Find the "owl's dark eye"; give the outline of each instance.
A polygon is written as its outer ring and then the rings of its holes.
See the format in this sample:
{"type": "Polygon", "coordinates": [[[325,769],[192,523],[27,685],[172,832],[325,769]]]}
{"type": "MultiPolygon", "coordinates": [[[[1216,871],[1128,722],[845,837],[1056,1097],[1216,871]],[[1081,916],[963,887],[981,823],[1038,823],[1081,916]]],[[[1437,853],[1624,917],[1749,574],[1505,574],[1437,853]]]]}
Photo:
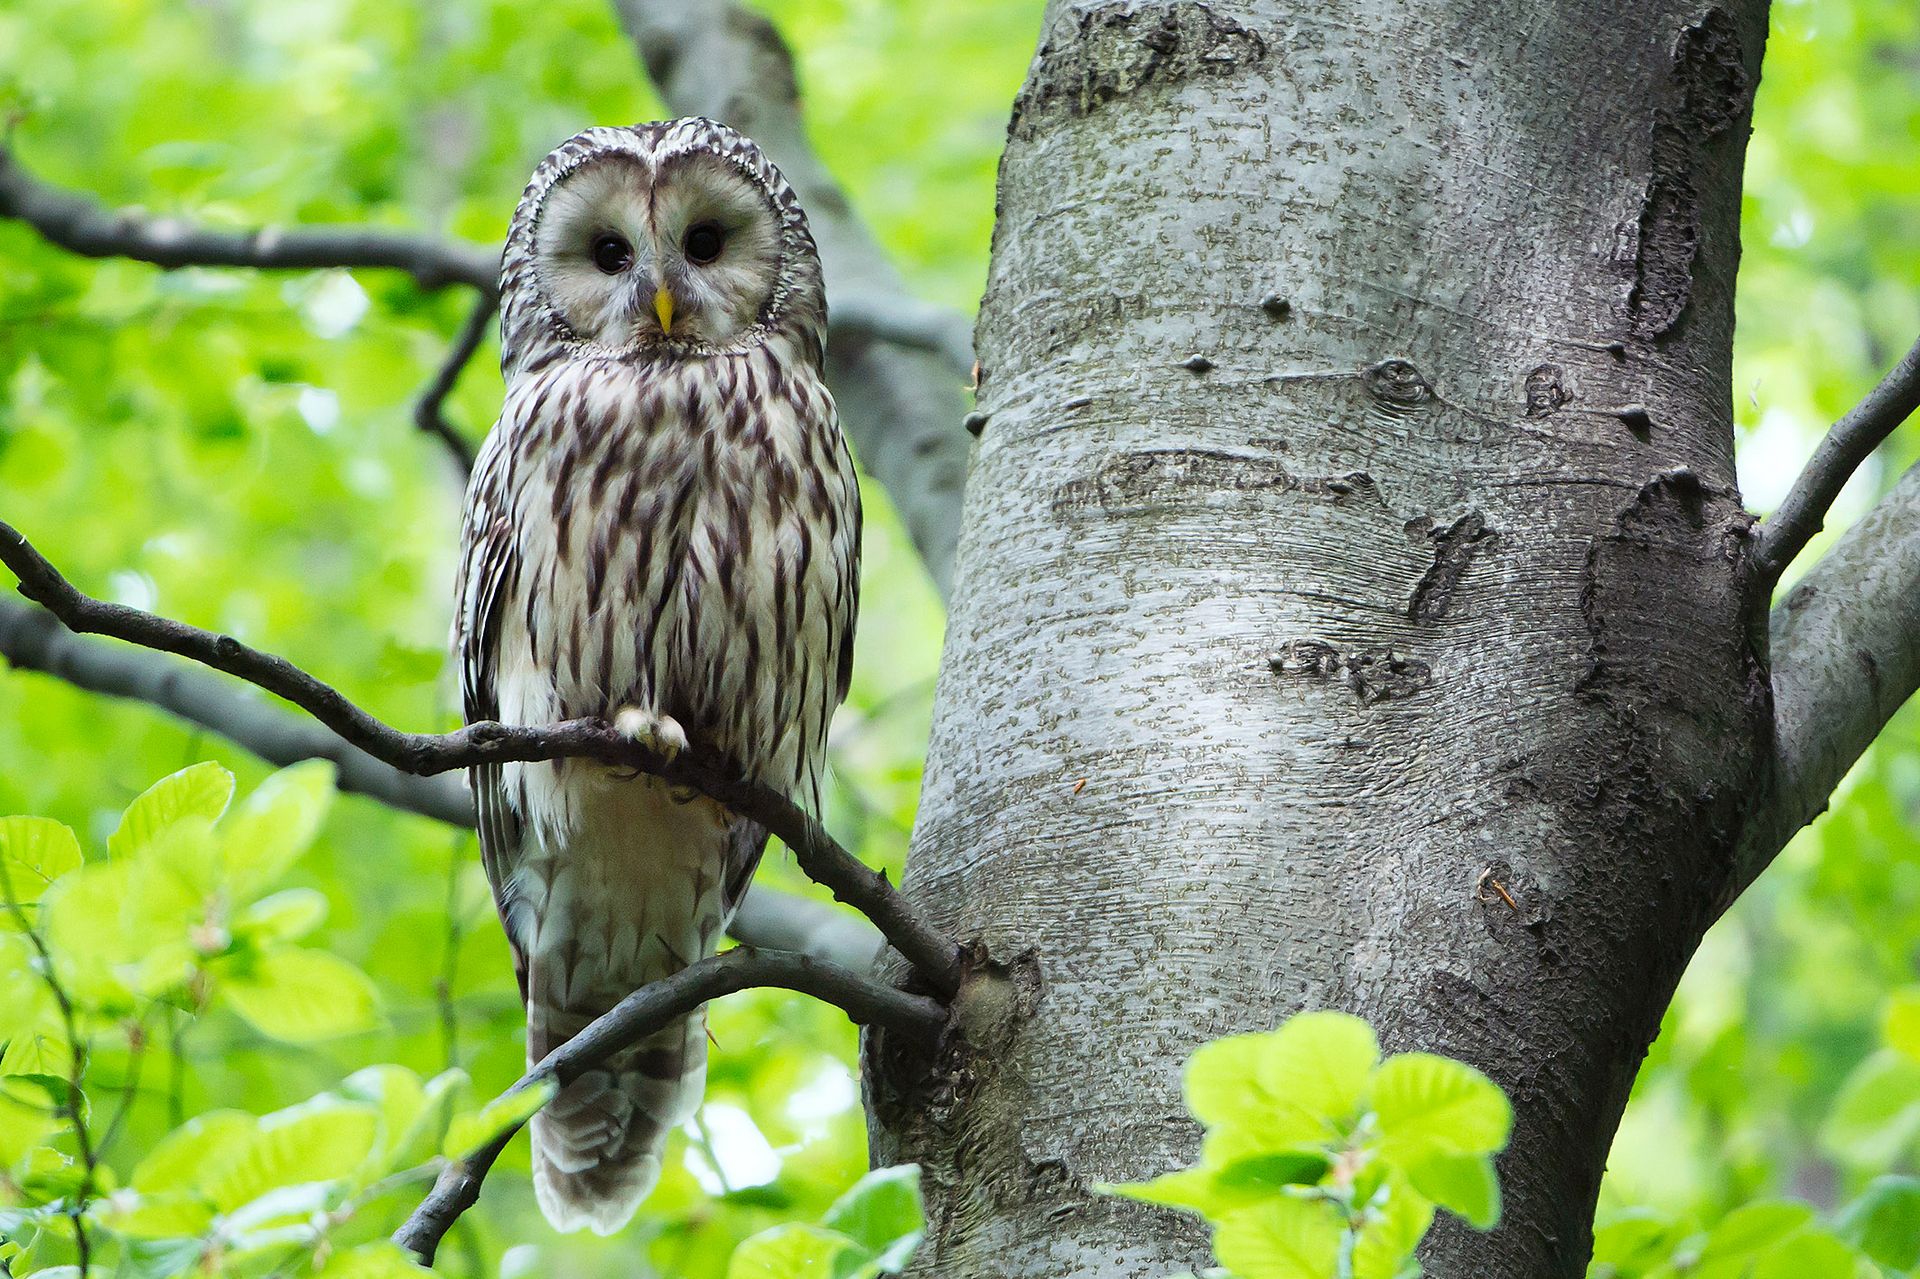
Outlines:
{"type": "Polygon", "coordinates": [[[683,247],[687,260],[697,265],[709,264],[718,258],[724,245],[725,233],[716,222],[702,222],[691,227],[687,232],[683,247]]]}
{"type": "Polygon", "coordinates": [[[626,271],[631,266],[633,259],[632,247],[626,239],[614,233],[603,233],[594,239],[590,252],[596,267],[604,273],[611,275],[626,271]]]}

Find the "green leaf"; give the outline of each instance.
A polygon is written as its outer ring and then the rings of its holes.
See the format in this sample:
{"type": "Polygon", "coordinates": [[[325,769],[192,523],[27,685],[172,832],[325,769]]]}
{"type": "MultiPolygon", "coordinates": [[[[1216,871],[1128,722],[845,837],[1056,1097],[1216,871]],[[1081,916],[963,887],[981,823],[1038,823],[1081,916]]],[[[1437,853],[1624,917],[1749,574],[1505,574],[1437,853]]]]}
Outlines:
{"type": "Polygon", "coordinates": [[[38,817],[15,816],[0,819],[0,903],[9,902],[20,905],[36,902],[54,881],[82,864],[81,850],[75,834],[62,823],[38,817]]]}
{"type": "Polygon", "coordinates": [[[1611,1266],[1622,1273],[1639,1274],[1662,1261],[1673,1251],[1677,1229],[1673,1222],[1649,1209],[1635,1208],[1620,1212],[1596,1228],[1593,1261],[1596,1266],[1611,1266]]]}
{"type": "Polygon", "coordinates": [[[1492,1160],[1489,1156],[1435,1154],[1408,1164],[1406,1171],[1414,1188],[1437,1204],[1464,1218],[1478,1230],[1488,1230],[1498,1223],[1501,1211],[1499,1187],[1492,1160]]]}
{"type": "Polygon", "coordinates": [[[425,1082],[422,1107],[407,1130],[387,1153],[393,1168],[411,1167],[425,1162],[440,1152],[458,1101],[470,1082],[466,1072],[457,1068],[449,1068],[425,1082]]]}
{"type": "Polygon", "coordinates": [[[1892,1049],[1882,1049],[1862,1061],[1843,1084],[1821,1133],[1821,1145],[1830,1153],[1849,1163],[1871,1167],[1885,1167],[1910,1148],[1920,1134],[1920,1062],[1892,1049]]]}
{"type": "Polygon", "coordinates": [[[1215,1178],[1218,1189],[1230,1194],[1275,1194],[1284,1186],[1300,1184],[1311,1185],[1320,1182],[1332,1166],[1328,1157],[1317,1151],[1294,1150],[1277,1152],[1238,1160],[1219,1169],[1215,1178]]]}
{"type": "Polygon", "coordinates": [[[1228,1037],[1200,1047],[1189,1061],[1185,1077],[1186,1097],[1195,1116],[1210,1127],[1228,1130],[1235,1135],[1214,1145],[1222,1160],[1321,1141],[1334,1134],[1337,1124],[1356,1113],[1378,1053],[1373,1033],[1364,1021],[1335,1011],[1298,1014],[1273,1032],[1228,1037]]]}
{"type": "Polygon", "coordinates": [[[1883,1015],[1882,1027],[1884,1037],[1888,1045],[1908,1058],[1920,1063],[1920,986],[1910,986],[1891,993],[1883,1015]]]}
{"type": "Polygon", "coordinates": [[[1762,1255],[1749,1273],[1751,1279],[1847,1279],[1855,1273],[1856,1254],[1841,1241],[1821,1231],[1806,1230],[1784,1241],[1762,1255]]]}
{"type": "Polygon", "coordinates": [[[1426,1053],[1402,1053],[1388,1059],[1375,1074],[1370,1098],[1384,1138],[1381,1149],[1395,1159],[1406,1163],[1433,1154],[1476,1155],[1500,1150],[1506,1145],[1512,1121],[1511,1106],[1502,1090],[1478,1070],[1450,1059],[1426,1053]]]}
{"type": "Polygon", "coordinates": [[[1272,1033],[1258,1063],[1259,1081],[1268,1093],[1325,1120],[1342,1120],[1359,1110],[1369,1077],[1380,1057],[1377,1041],[1371,1026],[1360,1018],[1333,1010],[1299,1013],[1272,1033]]]}
{"type": "Polygon", "coordinates": [[[325,1265],[313,1273],[316,1279],[410,1279],[435,1273],[418,1264],[409,1253],[392,1243],[381,1242],[335,1252],[330,1255],[325,1265]]]}
{"type": "Polygon", "coordinates": [[[166,829],[184,817],[198,817],[211,826],[225,812],[234,792],[233,774],[216,763],[204,762],[189,766],[158,781],[129,804],[117,829],[107,840],[108,854],[114,859],[138,856],[166,829]]]}
{"type": "Polygon", "coordinates": [[[358,968],[329,952],[285,947],[258,956],[250,966],[233,974],[220,989],[236,1011],[265,1035],[288,1042],[307,1043],[374,1029],[379,1023],[377,991],[368,977],[358,968]]]}
{"type": "Polygon", "coordinates": [[[378,1134],[379,1117],[373,1106],[322,1098],[262,1117],[252,1132],[201,1178],[217,1209],[228,1214],[270,1192],[289,1187],[344,1178],[353,1173],[370,1154],[378,1134]]]}
{"type": "Polygon", "coordinates": [[[215,1217],[211,1204],[203,1197],[192,1193],[175,1191],[149,1195],[117,1195],[105,1200],[97,1210],[103,1223],[116,1233],[138,1239],[175,1239],[206,1234],[215,1217]]]}
{"type": "Polygon", "coordinates": [[[336,767],[328,760],[308,760],[286,767],[271,775],[243,802],[222,830],[221,849],[236,894],[245,897],[276,881],[311,847],[336,793],[336,767]]]}
{"type": "Polygon", "coordinates": [[[1353,1257],[1353,1279],[1395,1279],[1405,1273],[1418,1245],[1431,1225],[1435,1209],[1432,1202],[1413,1188],[1404,1176],[1391,1176],[1369,1205],[1367,1220],[1356,1241],[1353,1257]]]}
{"type": "Polygon", "coordinates": [[[909,1164],[870,1171],[837,1199],[823,1217],[822,1224],[849,1237],[871,1253],[880,1253],[905,1237],[919,1234],[924,1224],[919,1189],[919,1165],[909,1164]]]}
{"type": "Polygon", "coordinates": [[[1836,1234],[1886,1268],[1903,1271],[1920,1266],[1920,1178],[1908,1176],[1884,1176],[1876,1179],[1842,1212],[1836,1225],[1836,1234]]]}
{"type": "Polygon", "coordinates": [[[855,1241],[836,1231],[812,1225],[788,1224],[763,1231],[741,1242],[732,1253],[726,1272],[726,1279],[835,1279],[837,1265],[845,1255],[862,1251],[855,1241]]]}
{"type": "Polygon", "coordinates": [[[309,934],[323,922],[328,912],[328,903],[325,895],[311,888],[291,888],[265,897],[245,908],[235,918],[233,932],[257,945],[296,941],[309,934]]]}
{"type": "Polygon", "coordinates": [[[1095,1187],[1099,1192],[1121,1196],[1140,1201],[1194,1212],[1211,1218],[1220,1216],[1230,1209],[1245,1206],[1245,1202],[1231,1201],[1216,1188],[1214,1170],[1202,1166],[1174,1171],[1143,1183],[1099,1183],[1095,1187]]]}
{"type": "Polygon", "coordinates": [[[22,1159],[60,1125],[60,1117],[28,1099],[13,1097],[8,1090],[0,1090],[0,1171],[10,1167],[22,1159]]]}
{"type": "Polygon", "coordinates": [[[1213,1243],[1217,1259],[1240,1279],[1329,1279],[1333,1275],[1343,1230],[1333,1207],[1287,1196],[1230,1213],[1217,1224],[1213,1243]]]}
{"type": "Polygon", "coordinates": [[[558,1090],[554,1081],[547,1079],[527,1088],[502,1094],[476,1111],[456,1115],[450,1123],[442,1152],[449,1159],[463,1159],[484,1147],[501,1135],[525,1122],[551,1099],[558,1090]]]}
{"type": "Polygon", "coordinates": [[[376,1178],[397,1166],[392,1159],[427,1103],[425,1087],[416,1072],[397,1065],[377,1065],[359,1070],[344,1080],[338,1092],[350,1100],[366,1102],[374,1107],[380,1116],[380,1129],[374,1153],[364,1171],[367,1177],[376,1178]]]}
{"type": "Polygon", "coordinates": [[[1764,1201],[1739,1207],[1725,1217],[1711,1230],[1698,1258],[1697,1268],[1702,1277],[1723,1274],[1731,1278],[1745,1274],[1744,1265],[1810,1225],[1814,1218],[1813,1210],[1804,1204],[1785,1201],[1764,1201]]]}
{"type": "Polygon", "coordinates": [[[235,1110],[216,1110],[194,1117],[161,1139],[135,1167],[129,1185],[145,1195],[186,1188],[205,1190],[203,1174],[230,1161],[246,1143],[260,1123],[256,1116],[235,1110]]]}

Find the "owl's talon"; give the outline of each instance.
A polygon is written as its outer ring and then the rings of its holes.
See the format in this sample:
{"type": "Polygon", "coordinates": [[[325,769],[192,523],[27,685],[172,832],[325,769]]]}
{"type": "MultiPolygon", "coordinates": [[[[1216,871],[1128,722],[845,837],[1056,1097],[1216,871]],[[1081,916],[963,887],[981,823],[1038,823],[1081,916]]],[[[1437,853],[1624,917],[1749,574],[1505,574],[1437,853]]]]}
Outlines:
{"type": "Polygon", "coordinates": [[[624,706],[617,711],[613,720],[615,730],[644,748],[670,761],[687,749],[689,743],[685,731],[675,719],[655,711],[633,706],[624,706]]]}

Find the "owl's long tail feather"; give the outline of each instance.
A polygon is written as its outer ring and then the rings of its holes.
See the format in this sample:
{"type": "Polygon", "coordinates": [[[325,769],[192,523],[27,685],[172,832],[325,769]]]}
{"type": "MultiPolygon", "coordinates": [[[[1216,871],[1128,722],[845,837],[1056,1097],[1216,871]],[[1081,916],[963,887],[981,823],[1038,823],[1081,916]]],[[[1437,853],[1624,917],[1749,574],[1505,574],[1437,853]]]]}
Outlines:
{"type": "MultiPolygon", "coordinates": [[[[702,1098],[706,1065],[705,1016],[701,1011],[679,1021],[615,1055],[562,1090],[531,1121],[534,1187],[542,1213],[557,1231],[588,1229],[603,1236],[623,1228],[659,1179],[668,1134],[693,1114],[702,1098]]],[[[529,1002],[529,1058],[532,1063],[583,1029],[593,1017],[541,1005],[537,997],[529,1002]]]]}

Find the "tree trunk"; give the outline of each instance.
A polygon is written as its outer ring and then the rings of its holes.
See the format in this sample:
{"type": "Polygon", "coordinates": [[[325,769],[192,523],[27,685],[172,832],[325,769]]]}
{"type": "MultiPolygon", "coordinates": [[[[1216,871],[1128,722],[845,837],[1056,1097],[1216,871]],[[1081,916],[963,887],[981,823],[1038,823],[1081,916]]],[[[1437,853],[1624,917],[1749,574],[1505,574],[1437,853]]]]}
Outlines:
{"type": "Polygon", "coordinates": [[[916,1272],[946,1279],[1153,1279],[1209,1261],[1195,1222],[1091,1190],[1190,1163],[1199,1137],[1178,1096],[1182,1062],[1199,1043],[1327,1006],[1369,1017],[1389,1050],[1427,1048],[1479,1064],[1512,1094],[1516,1135],[1500,1166],[1508,1214],[1490,1236],[1441,1225],[1424,1252],[1440,1279],[1580,1276],[1604,1157],[1645,1047],[1723,888],[1769,732],[1763,607],[1744,576],[1748,528],[1732,466],[1730,355],[1740,175],[1765,30],[1765,0],[1482,0],[1053,4],[1009,133],[991,275],[978,330],[984,429],[971,472],[934,733],[907,884],[942,920],[989,954],[961,997],[961,1035],[931,1063],[868,1045],[876,1155],[924,1163],[930,1229],[916,1272]]]}

